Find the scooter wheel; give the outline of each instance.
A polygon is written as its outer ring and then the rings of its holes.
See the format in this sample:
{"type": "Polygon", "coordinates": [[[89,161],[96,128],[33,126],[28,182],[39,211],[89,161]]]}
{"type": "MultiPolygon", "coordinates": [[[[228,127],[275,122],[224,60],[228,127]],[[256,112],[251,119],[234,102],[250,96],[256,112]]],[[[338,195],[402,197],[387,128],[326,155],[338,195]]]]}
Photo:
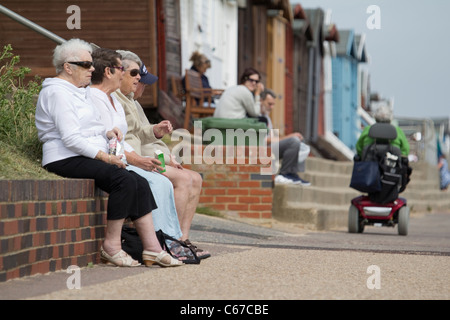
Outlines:
{"type": "Polygon", "coordinates": [[[405,206],[401,208],[400,209],[398,215],[398,234],[401,235],[406,236],[408,233],[408,229],[409,221],[410,211],[409,207],[405,206]]]}
{"type": "Polygon", "coordinates": [[[361,225],[360,216],[360,215],[359,211],[357,207],[353,205],[351,205],[349,209],[348,218],[348,232],[351,233],[362,233],[365,227],[361,225]]]}

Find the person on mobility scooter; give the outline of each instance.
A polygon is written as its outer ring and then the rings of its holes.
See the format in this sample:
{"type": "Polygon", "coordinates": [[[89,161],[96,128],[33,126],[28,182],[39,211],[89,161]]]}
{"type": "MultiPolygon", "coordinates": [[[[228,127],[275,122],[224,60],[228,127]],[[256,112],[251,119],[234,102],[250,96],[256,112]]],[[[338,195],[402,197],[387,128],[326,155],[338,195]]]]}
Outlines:
{"type": "Polygon", "coordinates": [[[401,129],[390,124],[393,117],[391,109],[386,106],[380,106],[375,113],[376,124],[364,129],[356,145],[357,154],[355,158],[354,168],[350,187],[368,194],[352,199],[349,210],[348,229],[349,233],[363,233],[365,225],[386,226],[398,226],[398,234],[403,235],[408,235],[409,211],[406,199],[398,197],[399,193],[403,192],[409,182],[412,171],[408,164],[409,144],[405,135],[401,129]]]}

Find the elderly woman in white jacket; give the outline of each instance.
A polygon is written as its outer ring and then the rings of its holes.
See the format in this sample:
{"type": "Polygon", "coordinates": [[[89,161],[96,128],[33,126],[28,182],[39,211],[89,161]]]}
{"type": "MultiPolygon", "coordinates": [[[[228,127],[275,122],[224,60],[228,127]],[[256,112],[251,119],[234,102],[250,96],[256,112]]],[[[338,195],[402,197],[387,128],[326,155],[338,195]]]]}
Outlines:
{"type": "Polygon", "coordinates": [[[107,221],[105,238],[101,250],[101,260],[119,266],[133,267],[140,265],[121,249],[121,230],[125,219],[130,218],[135,224],[143,245],[144,250],[142,254],[145,265],[174,266],[180,263],[163,250],[155,234],[151,212],[157,207],[147,181],[136,173],[124,169],[125,165],[119,157],[107,155],[107,141],[114,137],[122,139],[122,134],[118,128],[107,131],[100,119],[99,114],[88,98],[86,86],[90,83],[93,70],[91,45],[79,39],[72,39],[56,47],[53,60],[57,76],[45,80],[38,99],[35,118],[39,138],[43,143],[43,166],[49,171],[68,178],[94,179],[97,186],[109,194],[107,210],[107,221]]]}
{"type": "MultiPolygon", "coordinates": [[[[109,49],[101,48],[94,51],[92,57],[93,57],[95,70],[92,75],[92,81],[90,93],[92,101],[101,115],[101,120],[106,128],[111,128],[118,127],[125,137],[128,129],[125,113],[121,104],[112,93],[119,89],[125,73],[131,71],[124,71],[121,60],[121,55],[115,51],[109,49]]],[[[134,165],[134,157],[140,157],[128,143],[123,141],[125,158],[130,160],[128,163],[127,170],[136,172],[147,180],[153,193],[158,209],[153,210],[152,214],[155,230],[161,230],[165,233],[177,239],[181,238],[182,234],[175,205],[173,186],[169,179],[156,171],[160,168],[160,162],[153,158],[152,172],[134,165]]]]}

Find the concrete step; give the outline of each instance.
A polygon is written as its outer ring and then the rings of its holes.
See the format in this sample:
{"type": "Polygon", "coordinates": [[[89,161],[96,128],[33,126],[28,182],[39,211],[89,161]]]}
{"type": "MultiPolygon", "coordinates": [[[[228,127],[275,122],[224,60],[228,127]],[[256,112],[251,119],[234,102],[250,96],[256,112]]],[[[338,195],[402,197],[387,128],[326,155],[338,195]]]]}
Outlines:
{"type": "Polygon", "coordinates": [[[344,205],[349,203],[352,199],[360,194],[359,192],[348,187],[342,188],[337,187],[333,188],[329,187],[321,187],[311,186],[307,187],[292,185],[276,185],[275,189],[279,192],[283,194],[284,201],[292,203],[313,203],[325,205],[344,205]]]}
{"type": "MultiPolygon", "coordinates": [[[[320,187],[349,187],[351,179],[351,174],[346,174],[333,172],[321,171],[311,171],[307,169],[304,173],[300,173],[301,178],[311,182],[312,185],[320,187]]],[[[426,180],[422,178],[419,174],[415,172],[411,177],[411,180],[407,187],[407,190],[420,190],[439,191],[439,179],[433,180],[426,180]]]]}
{"type": "MultiPolygon", "coordinates": [[[[318,188],[287,185],[279,185],[274,187],[273,198],[273,218],[285,222],[300,224],[309,229],[316,230],[326,230],[347,225],[347,219],[349,202],[338,205],[334,204],[314,201],[314,198],[310,201],[305,200],[309,195],[311,191],[315,191],[319,190],[318,188]],[[301,197],[296,195],[302,194],[308,194],[308,196],[301,197]]],[[[336,196],[342,196],[342,194],[336,196]]]]}
{"type": "Polygon", "coordinates": [[[347,161],[336,161],[318,158],[309,157],[305,162],[306,168],[306,172],[317,172],[338,174],[351,175],[353,168],[353,162],[347,161]]]}
{"type": "MultiPolygon", "coordinates": [[[[353,168],[353,162],[338,162],[324,159],[314,158],[308,158],[306,162],[306,168],[305,172],[301,174],[302,178],[312,182],[315,186],[322,186],[326,187],[331,186],[339,186],[344,187],[349,186],[353,168]]],[[[414,188],[439,190],[439,172],[433,168],[430,168],[430,166],[416,163],[410,163],[413,169],[413,173],[411,177],[411,181],[407,188],[414,188]]]]}
{"type": "Polygon", "coordinates": [[[310,181],[313,186],[322,187],[349,187],[350,183],[351,176],[347,174],[336,173],[324,172],[318,172],[320,171],[315,172],[306,170],[306,172],[300,174],[301,178],[306,179],[304,180],[310,181]]]}
{"type": "MultiPolygon", "coordinates": [[[[327,187],[349,187],[353,168],[353,163],[348,161],[346,162],[340,162],[316,158],[308,158],[306,162],[306,168],[305,172],[300,174],[301,177],[311,182],[314,186],[327,187]]],[[[418,163],[411,163],[411,167],[413,168],[413,173],[409,184],[406,190],[426,190],[439,191],[439,174],[437,168],[426,164],[418,163]]]]}
{"type": "Polygon", "coordinates": [[[432,190],[422,189],[424,190],[416,189],[411,189],[407,188],[400,196],[408,199],[414,200],[412,199],[419,200],[425,200],[430,202],[437,201],[447,201],[450,205],[450,198],[448,194],[448,193],[440,191],[441,190],[432,190]]]}
{"type": "Polygon", "coordinates": [[[425,163],[417,162],[414,162],[410,163],[411,168],[412,166],[413,172],[412,177],[415,178],[422,180],[439,181],[439,171],[437,168],[437,166],[433,166],[429,164],[425,163]]]}
{"type": "Polygon", "coordinates": [[[416,213],[437,212],[450,212],[450,199],[430,201],[431,200],[420,200],[412,198],[406,198],[407,200],[407,204],[410,209],[412,214],[416,213]]]}
{"type": "Polygon", "coordinates": [[[418,191],[422,191],[425,190],[434,192],[439,191],[439,181],[427,180],[421,180],[416,177],[411,177],[411,180],[406,189],[405,192],[412,190],[418,191]]]}
{"type": "Polygon", "coordinates": [[[349,205],[343,205],[339,206],[335,205],[319,205],[315,203],[299,203],[286,203],[286,206],[275,211],[273,217],[279,221],[298,224],[302,225],[304,228],[314,230],[327,230],[341,228],[347,226],[348,213],[349,205]]]}
{"type": "MultiPolygon", "coordinates": [[[[301,178],[311,182],[312,186],[327,188],[349,188],[350,183],[351,179],[351,175],[337,173],[321,172],[317,172],[308,171],[299,174],[301,178]]],[[[416,176],[412,176],[410,181],[405,192],[410,191],[419,191],[436,192],[440,191],[439,188],[439,180],[436,181],[432,180],[422,180],[416,176]]]]}

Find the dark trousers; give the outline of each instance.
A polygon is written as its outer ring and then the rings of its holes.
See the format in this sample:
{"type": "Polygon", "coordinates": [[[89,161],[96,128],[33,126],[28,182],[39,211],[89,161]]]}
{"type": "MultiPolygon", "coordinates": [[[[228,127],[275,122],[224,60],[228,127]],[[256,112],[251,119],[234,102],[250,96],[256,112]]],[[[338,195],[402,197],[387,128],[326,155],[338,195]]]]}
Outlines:
{"type": "Polygon", "coordinates": [[[301,140],[295,137],[293,137],[279,142],[279,158],[282,159],[282,165],[280,171],[280,175],[296,174],[300,171],[304,171],[304,168],[300,168],[298,161],[298,155],[299,155],[301,140]]]}
{"type": "Polygon", "coordinates": [[[129,218],[133,221],[138,219],[154,210],[157,206],[147,180],[136,173],[116,166],[108,164],[102,161],[79,156],[58,161],[46,165],[45,169],[56,174],[67,178],[88,179],[93,179],[98,187],[109,194],[107,210],[107,220],[117,220],[129,218]]]}

